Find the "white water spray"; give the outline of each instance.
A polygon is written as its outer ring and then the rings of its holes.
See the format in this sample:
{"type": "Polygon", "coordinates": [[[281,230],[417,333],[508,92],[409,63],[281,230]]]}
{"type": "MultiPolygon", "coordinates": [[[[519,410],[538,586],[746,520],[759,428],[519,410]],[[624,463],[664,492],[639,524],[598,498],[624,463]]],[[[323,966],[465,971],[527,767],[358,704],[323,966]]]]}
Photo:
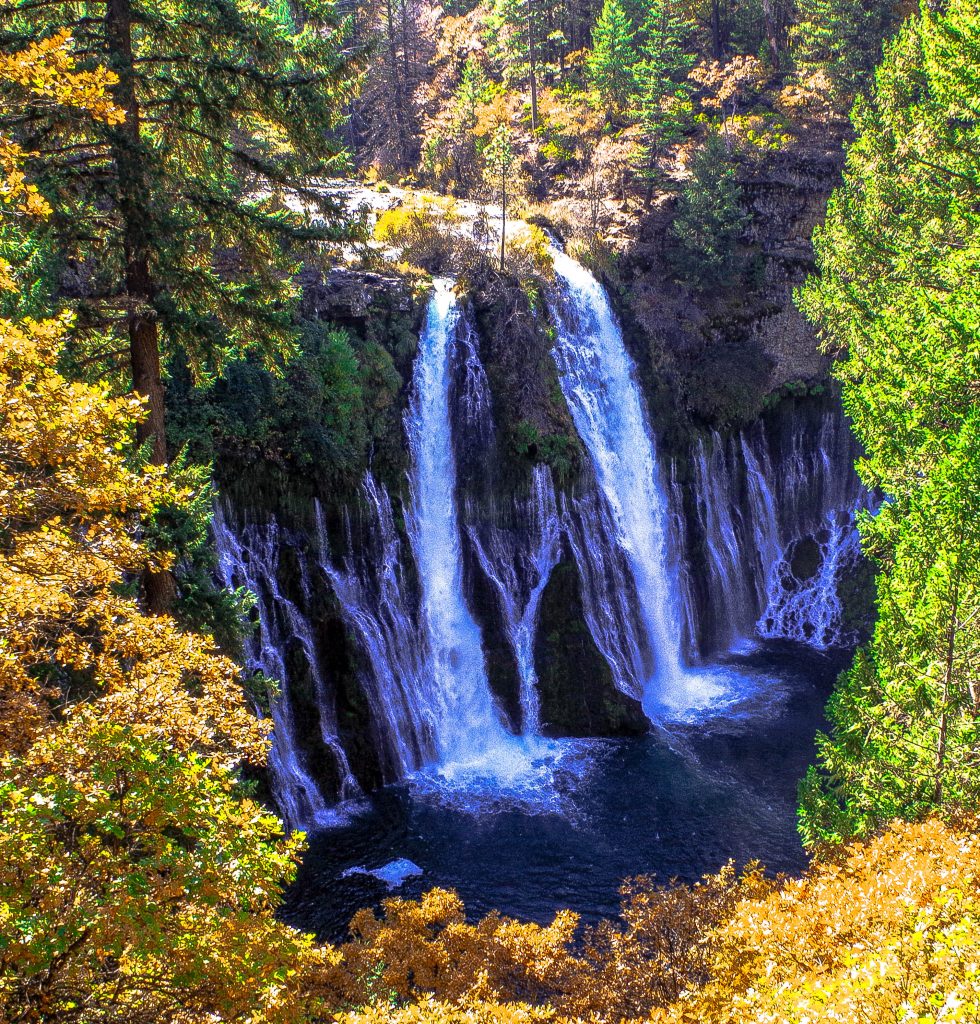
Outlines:
{"type": "Polygon", "coordinates": [[[642,702],[652,719],[709,706],[723,696],[723,690],[709,674],[692,672],[684,665],[681,596],[676,562],[669,548],[669,509],[655,446],[631,360],[625,348],[623,336],[602,286],[588,270],[557,249],[551,250],[561,294],[551,296],[552,312],[558,329],[554,354],[559,371],[561,386],[579,434],[589,453],[596,479],[610,512],[615,542],[626,556],[635,590],[647,648],[653,660],[652,672],[643,682],[642,702]]]}
{"type": "Polygon", "coordinates": [[[526,544],[512,532],[493,525],[483,532],[471,526],[468,531],[482,569],[495,590],[518,671],[523,735],[532,736],[540,732],[540,700],[534,657],[534,647],[542,595],[560,555],[561,526],[550,472],[546,466],[538,465],[533,470],[531,495],[519,510],[526,529],[526,544]]]}
{"type": "Polygon", "coordinates": [[[332,562],[321,510],[316,506],[319,545],[319,564],[337,596],[343,619],[368,659],[368,668],[360,676],[377,728],[379,747],[384,753],[389,776],[395,781],[436,758],[435,736],[439,723],[439,712],[427,699],[428,649],[421,640],[418,613],[402,566],[402,546],[395,528],[390,498],[384,487],[368,472],[362,484],[363,535],[355,546],[348,520],[347,553],[341,563],[332,562]]]}
{"type": "MultiPolygon", "coordinates": [[[[271,702],[272,740],[268,762],[274,790],[282,817],[291,828],[305,828],[335,823],[336,818],[295,744],[296,722],[285,655],[288,640],[299,641],[314,685],[317,698],[321,740],[336,762],[340,799],[355,797],[360,793],[339,738],[335,719],[308,618],[282,593],[279,585],[280,531],[274,519],[264,524],[249,523],[237,532],[230,528],[223,508],[217,505],[212,520],[220,577],[228,589],[245,588],[255,596],[258,614],[258,631],[245,637],[247,667],[261,672],[280,685],[280,694],[271,702]]],[[[301,557],[302,584],[308,586],[307,568],[301,557]]]]}
{"type": "Polygon", "coordinates": [[[505,791],[533,790],[543,780],[535,760],[550,753],[548,746],[532,737],[515,737],[506,730],[489,685],[483,653],[481,632],[468,607],[464,592],[460,525],[456,502],[456,471],[451,432],[450,381],[461,315],[451,280],[436,280],[414,369],[413,392],[405,421],[412,466],[410,474],[410,498],[406,516],[408,533],[420,580],[422,616],[429,655],[427,699],[434,712],[439,778],[458,785],[475,794],[482,788],[495,795],[505,791]]]}

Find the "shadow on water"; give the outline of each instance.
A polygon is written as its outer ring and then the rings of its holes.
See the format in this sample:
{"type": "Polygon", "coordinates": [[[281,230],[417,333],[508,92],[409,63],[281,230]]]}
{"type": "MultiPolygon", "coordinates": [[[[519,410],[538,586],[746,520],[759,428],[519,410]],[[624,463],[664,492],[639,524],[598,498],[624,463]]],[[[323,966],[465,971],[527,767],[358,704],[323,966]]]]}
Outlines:
{"type": "Polygon", "coordinates": [[[353,912],[364,906],[377,907],[387,895],[415,897],[435,885],[456,889],[472,918],[492,910],[545,924],[562,907],[578,911],[587,922],[616,914],[622,879],[639,874],[692,881],[733,859],[739,865],[758,858],[773,872],[800,872],[806,862],[796,829],[796,786],[814,756],[814,735],[823,723],[823,707],[835,677],[848,662],[848,654],[823,654],[791,644],[768,644],[751,653],[728,658],[727,667],[765,681],[723,716],[663,729],[641,739],[584,741],[580,745],[584,768],[555,779],[562,792],[562,813],[538,813],[505,805],[477,813],[402,785],[384,790],[350,811],[349,823],[311,836],[306,857],[285,904],[283,918],[326,939],[342,939],[353,912]],[[387,867],[401,884],[391,889],[383,879],[366,873],[387,867]]]}

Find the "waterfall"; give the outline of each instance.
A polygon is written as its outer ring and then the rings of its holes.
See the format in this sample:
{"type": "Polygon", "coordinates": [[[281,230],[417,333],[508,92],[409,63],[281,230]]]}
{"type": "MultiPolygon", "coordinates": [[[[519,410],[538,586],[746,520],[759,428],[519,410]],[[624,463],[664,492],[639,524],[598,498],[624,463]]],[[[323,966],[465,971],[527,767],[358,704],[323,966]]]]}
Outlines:
{"type": "Polygon", "coordinates": [[[468,533],[482,569],[495,591],[518,671],[523,734],[534,736],[540,731],[540,700],[537,687],[538,680],[534,662],[534,648],[539,610],[544,590],[559,559],[561,548],[561,527],[551,475],[546,466],[536,465],[533,471],[531,494],[526,501],[515,500],[515,520],[523,524],[522,535],[494,524],[482,530],[470,524],[468,533]]]}
{"type": "MultiPolygon", "coordinates": [[[[756,558],[763,558],[766,545],[757,532],[754,536],[753,555],[746,557],[745,526],[739,492],[741,466],[729,458],[729,452],[717,432],[713,432],[709,441],[700,438],[694,449],[695,503],[698,523],[705,541],[711,598],[710,617],[715,645],[728,647],[744,639],[751,633],[759,606],[752,587],[756,558]]],[[[758,481],[758,475],[749,472],[750,481],[758,481]]]]}
{"type": "Polygon", "coordinates": [[[400,779],[436,757],[435,735],[439,724],[430,702],[423,699],[427,691],[428,651],[420,641],[421,631],[417,603],[403,569],[402,546],[395,528],[390,496],[369,472],[362,482],[363,528],[355,544],[347,515],[347,553],[339,566],[332,563],[320,506],[316,505],[319,565],[337,597],[342,617],[366,656],[368,664],[360,679],[375,721],[379,749],[383,751],[389,780],[400,779]]]}
{"type": "Polygon", "coordinates": [[[463,481],[465,531],[476,560],[495,594],[508,641],[517,666],[522,735],[535,736],[540,732],[540,702],[534,650],[538,614],[544,590],[560,555],[561,527],[551,474],[546,466],[538,465],[533,468],[530,493],[526,498],[515,495],[511,504],[509,524],[497,511],[493,474],[487,465],[497,440],[489,385],[479,353],[479,340],[471,322],[464,318],[459,325],[453,408],[455,428],[454,448],[460,461],[470,460],[470,478],[463,481]]]}
{"type": "MultiPolygon", "coordinates": [[[[596,559],[598,550],[611,538],[627,561],[644,637],[629,637],[628,652],[619,658],[620,672],[631,662],[638,669],[636,652],[643,651],[641,688],[644,707],[652,717],[658,717],[666,706],[680,710],[714,701],[718,689],[707,677],[690,674],[682,661],[683,619],[677,561],[670,550],[669,508],[654,441],[633,367],[620,329],[602,286],[586,269],[557,249],[552,250],[559,291],[549,298],[558,333],[554,351],[561,387],[579,434],[585,444],[608,514],[608,531],[589,530],[582,540],[579,562],[596,559]],[[649,656],[653,663],[649,673],[645,665],[649,656]]],[[[580,522],[585,528],[603,517],[581,515],[580,522]]]]}
{"type": "Polygon", "coordinates": [[[467,606],[464,594],[460,527],[456,504],[456,470],[451,431],[450,398],[451,371],[461,315],[451,281],[436,280],[414,369],[413,391],[405,423],[412,464],[410,475],[410,500],[406,511],[408,533],[419,576],[424,633],[429,653],[425,691],[420,695],[433,726],[439,760],[444,769],[488,761],[493,752],[503,750],[511,738],[503,727],[487,678],[480,630],[467,606]]]}
{"type": "Polygon", "coordinates": [[[822,649],[848,642],[838,583],[860,555],[854,513],[869,502],[851,466],[855,452],[846,421],[837,408],[772,413],[737,434],[706,434],[670,463],[661,462],[632,361],[605,292],[590,272],[560,252],[554,252],[556,284],[547,297],[557,336],[552,350],[563,395],[588,455],[592,471],[559,501],[548,467],[535,465],[527,493],[499,494],[506,477],[479,340],[449,281],[435,281],[416,358],[404,425],[410,462],[402,532],[388,490],[368,472],[357,503],[346,511],[341,542],[331,551],[323,512],[315,505],[317,542],[307,545],[270,519],[233,524],[224,508],[216,509],[214,528],[222,580],[255,593],[258,628],[247,640],[247,663],[282,685],[269,710],[274,725],[269,767],[277,802],[290,826],[317,824],[331,817],[324,793],[342,800],[359,792],[341,741],[336,702],[324,665],[333,664],[314,617],[324,598],[315,585],[327,583],[354,648],[359,687],[369,710],[382,777],[447,792],[535,799],[551,785],[561,750],[539,738],[542,714],[534,654],[544,592],[564,549],[578,570],[583,618],[617,688],[639,701],[653,721],[700,717],[745,693],[750,683],[729,667],[701,667],[700,660],[755,638],[786,638],[822,649]],[[482,632],[466,595],[492,608],[493,669],[512,651],[519,685],[520,737],[511,734],[489,683],[482,632]]]}
{"type": "Polygon", "coordinates": [[[358,509],[345,515],[346,552],[339,559],[331,552],[323,517],[317,506],[319,566],[337,599],[344,622],[364,657],[360,681],[371,710],[387,779],[411,777],[414,785],[452,800],[517,799],[529,805],[551,807],[557,796],[550,791],[551,769],[563,752],[536,737],[540,716],[533,653],[537,619],[543,591],[560,552],[560,528],[551,476],[543,466],[534,471],[530,497],[515,504],[514,514],[522,529],[513,532],[493,523],[481,528],[469,523],[465,529],[480,565],[497,593],[519,672],[524,737],[508,733],[487,678],[481,631],[468,606],[464,587],[463,530],[458,510],[457,446],[468,439],[477,454],[493,442],[494,428],[489,393],[472,326],[462,314],[450,281],[436,280],[415,362],[411,395],[404,422],[410,458],[409,497],[405,505],[406,532],[416,573],[408,573],[389,494],[369,472],[364,478],[358,509]]]}
{"type": "Polygon", "coordinates": [[[824,527],[812,542],[816,547],[816,570],[801,581],[794,572],[792,554],[782,557],[773,568],[766,607],[758,623],[758,631],[761,637],[790,639],[820,649],[839,645],[848,639],[844,634],[843,608],[838,591],[842,570],[856,562],[860,552],[860,538],[852,517],[845,513],[830,511],[824,527]]]}
{"type": "MultiPolygon", "coordinates": [[[[679,582],[684,619],[683,624],[683,647],[686,657],[696,661],[699,654],[697,643],[699,632],[697,612],[698,608],[694,598],[695,584],[690,561],[682,557],[679,561],[679,582]]],[[[679,552],[686,552],[688,540],[688,529],[685,510],[684,491],[678,479],[678,465],[676,459],[671,462],[669,481],[669,502],[671,510],[670,525],[670,542],[672,550],[679,552]]]]}
{"type": "MultiPolygon", "coordinates": [[[[340,798],[351,797],[359,792],[339,737],[335,718],[331,713],[333,702],[327,688],[308,618],[295,603],[282,593],[279,580],[281,545],[280,531],[274,519],[264,524],[247,523],[238,532],[231,528],[225,510],[217,504],[212,522],[220,576],[228,589],[245,588],[254,595],[258,615],[257,630],[245,638],[247,668],[273,679],[279,686],[279,694],[271,701],[272,739],[268,762],[272,785],[282,817],[291,828],[302,828],[334,820],[317,780],[296,745],[297,724],[286,654],[289,641],[298,640],[312,680],[317,701],[321,739],[334,759],[340,798]]],[[[309,578],[305,555],[299,552],[301,583],[306,598],[309,594],[309,578]]]]}
{"type": "Polygon", "coordinates": [[[641,643],[643,625],[637,615],[639,606],[627,558],[617,543],[614,523],[608,505],[596,490],[578,499],[563,500],[563,525],[581,582],[584,618],[598,650],[610,667],[614,683],[618,689],[639,701],[643,699],[645,685],[653,670],[648,650],[641,643]]]}
{"type": "Polygon", "coordinates": [[[845,644],[853,638],[846,635],[838,589],[844,573],[855,566],[861,554],[855,514],[872,503],[852,466],[857,451],[845,419],[836,408],[824,411],[816,425],[804,421],[777,425],[774,436],[759,423],[725,440],[716,433],[700,440],[694,450],[693,467],[698,529],[703,543],[704,613],[699,634],[701,650],[727,649],[755,638],[793,640],[821,649],[845,644]]]}

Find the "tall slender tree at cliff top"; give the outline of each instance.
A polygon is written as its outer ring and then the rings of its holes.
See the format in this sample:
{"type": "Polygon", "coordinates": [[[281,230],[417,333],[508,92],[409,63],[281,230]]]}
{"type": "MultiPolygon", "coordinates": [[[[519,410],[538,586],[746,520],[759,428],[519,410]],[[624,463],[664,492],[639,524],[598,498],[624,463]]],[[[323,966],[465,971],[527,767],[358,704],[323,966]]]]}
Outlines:
{"type": "Polygon", "coordinates": [[[271,355],[292,346],[293,273],[303,246],[338,234],[340,218],[337,208],[308,187],[313,180],[336,173],[344,160],[337,133],[357,75],[343,48],[343,27],[334,20],[332,4],[317,0],[292,5],[240,0],[110,0],[80,4],[51,0],[14,0],[0,8],[0,46],[9,52],[43,40],[63,27],[72,31],[80,64],[104,65],[119,77],[112,96],[126,117],[117,125],[79,117],[69,108],[42,105],[0,120],[0,129],[36,156],[37,187],[55,211],[50,221],[66,290],[78,305],[78,327],[114,340],[93,356],[105,356],[107,367],[130,365],[133,387],[149,401],[141,439],[152,439],[153,462],[167,461],[161,362],[171,350],[182,349],[196,368],[219,369],[227,354],[254,346],[271,355]],[[321,214],[316,222],[286,205],[287,194],[321,214]]]}

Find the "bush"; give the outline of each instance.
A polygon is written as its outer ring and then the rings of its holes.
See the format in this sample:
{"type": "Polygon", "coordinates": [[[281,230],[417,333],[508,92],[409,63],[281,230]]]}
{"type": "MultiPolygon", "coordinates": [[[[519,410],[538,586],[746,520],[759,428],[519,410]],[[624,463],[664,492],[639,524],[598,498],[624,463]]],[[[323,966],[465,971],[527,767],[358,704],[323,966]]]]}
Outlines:
{"type": "Polygon", "coordinates": [[[375,238],[401,250],[403,257],[411,263],[435,274],[446,269],[459,245],[458,227],[461,220],[451,200],[437,200],[424,197],[413,199],[380,215],[374,229],[375,238]]]}

